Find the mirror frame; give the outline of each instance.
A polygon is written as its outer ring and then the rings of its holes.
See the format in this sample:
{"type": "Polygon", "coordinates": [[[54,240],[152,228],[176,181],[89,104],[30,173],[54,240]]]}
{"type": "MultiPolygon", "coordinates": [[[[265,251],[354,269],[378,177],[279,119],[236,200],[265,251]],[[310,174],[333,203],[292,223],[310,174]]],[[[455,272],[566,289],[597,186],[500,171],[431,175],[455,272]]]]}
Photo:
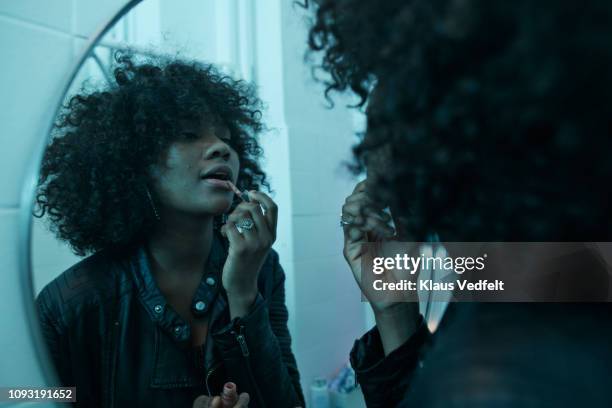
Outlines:
{"type": "Polygon", "coordinates": [[[22,305],[27,319],[26,324],[43,377],[48,385],[60,385],[55,368],[50,358],[45,341],[40,330],[38,315],[35,304],[35,297],[31,255],[32,221],[35,195],[37,190],[42,160],[46,148],[50,140],[54,122],[61,109],[68,91],[85,61],[91,56],[96,45],[113,26],[130,11],[144,0],[125,0],[125,4],[89,38],[86,45],[63,80],[64,85],[55,106],[50,122],[45,128],[45,132],[39,140],[35,142],[34,153],[28,166],[21,193],[18,220],[18,260],[19,288],[23,301],[22,305]]]}

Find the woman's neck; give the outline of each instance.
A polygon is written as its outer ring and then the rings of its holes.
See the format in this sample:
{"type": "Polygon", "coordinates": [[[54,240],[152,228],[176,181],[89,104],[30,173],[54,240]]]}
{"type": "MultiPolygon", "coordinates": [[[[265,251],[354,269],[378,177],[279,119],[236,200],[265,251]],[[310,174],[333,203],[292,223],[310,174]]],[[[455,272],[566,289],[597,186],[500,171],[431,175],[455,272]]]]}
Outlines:
{"type": "Polygon", "coordinates": [[[163,214],[155,230],[147,242],[147,248],[152,259],[152,273],[157,277],[168,278],[175,277],[179,279],[202,273],[211,250],[213,235],[213,216],[194,217],[193,215],[181,214],[163,214]]]}

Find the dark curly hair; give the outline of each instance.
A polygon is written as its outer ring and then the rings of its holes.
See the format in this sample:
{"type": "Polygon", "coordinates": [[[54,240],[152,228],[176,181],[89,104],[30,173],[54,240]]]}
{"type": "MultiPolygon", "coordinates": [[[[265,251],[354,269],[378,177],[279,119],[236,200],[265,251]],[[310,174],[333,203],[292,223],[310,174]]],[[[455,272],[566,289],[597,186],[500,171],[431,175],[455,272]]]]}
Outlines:
{"type": "Polygon", "coordinates": [[[496,1],[486,0],[315,0],[306,6],[316,11],[309,35],[310,53],[322,52],[322,69],[331,75],[325,82],[327,95],[349,89],[361,97],[361,106],[367,102],[373,87],[376,101],[368,110],[368,134],[354,149],[358,170],[362,170],[368,154],[383,146],[391,146],[392,165],[376,193],[398,208],[419,240],[436,231],[445,241],[581,241],[608,240],[612,235],[612,45],[612,1],[535,0],[496,1]]]}
{"type": "Polygon", "coordinates": [[[161,162],[170,143],[188,137],[181,133],[181,122],[186,120],[222,123],[230,130],[232,147],[238,153],[240,168],[237,185],[241,189],[259,189],[262,185],[270,189],[258,160],[262,153],[257,137],[264,128],[261,122],[261,103],[251,85],[222,74],[212,65],[183,61],[173,58],[158,58],[136,63],[133,55],[118,52],[115,56],[114,83],[93,91],[81,90],[64,105],[54,128],[53,136],[44,156],[36,199],[41,217],[48,214],[51,231],[60,239],[68,242],[75,254],[82,256],[105,249],[116,255],[131,250],[151,232],[155,221],[145,187],[152,182],[148,169],[153,165],[161,162]]]}

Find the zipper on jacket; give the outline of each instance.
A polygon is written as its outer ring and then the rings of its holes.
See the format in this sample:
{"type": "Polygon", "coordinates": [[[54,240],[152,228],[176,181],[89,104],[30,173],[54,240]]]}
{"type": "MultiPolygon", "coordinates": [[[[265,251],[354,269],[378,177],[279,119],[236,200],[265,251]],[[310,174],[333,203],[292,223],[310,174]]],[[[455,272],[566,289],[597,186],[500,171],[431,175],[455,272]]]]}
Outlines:
{"type": "Polygon", "coordinates": [[[246,369],[256,395],[259,408],[265,408],[265,404],[258,387],[253,374],[250,363],[249,357],[250,353],[248,349],[244,332],[244,325],[240,325],[238,333],[236,335],[236,339],[241,349],[242,354],[245,358],[246,369]]]}
{"type": "Polygon", "coordinates": [[[212,374],[222,363],[223,362],[219,362],[215,364],[208,370],[208,371],[205,378],[205,384],[208,394],[208,396],[212,396],[212,393],[209,386],[209,379],[212,374]]]}
{"type": "Polygon", "coordinates": [[[242,351],[243,356],[248,357],[249,355],[249,351],[246,342],[243,332],[244,328],[242,325],[240,328],[240,332],[236,337],[242,351]]]}

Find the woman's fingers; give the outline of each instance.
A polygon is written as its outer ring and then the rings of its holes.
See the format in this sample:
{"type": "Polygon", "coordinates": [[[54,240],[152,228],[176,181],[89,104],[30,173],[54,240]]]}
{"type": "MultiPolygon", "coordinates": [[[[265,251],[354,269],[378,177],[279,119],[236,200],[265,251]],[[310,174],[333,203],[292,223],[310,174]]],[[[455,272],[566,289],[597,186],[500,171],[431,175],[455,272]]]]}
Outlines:
{"type": "Polygon", "coordinates": [[[385,237],[389,237],[394,236],[395,232],[394,228],[390,227],[386,222],[380,219],[372,217],[368,217],[365,223],[361,226],[362,230],[368,232],[372,232],[381,236],[385,237]]]}
{"type": "Polygon", "coordinates": [[[241,203],[228,218],[229,219],[239,226],[241,221],[247,218],[253,222],[253,227],[249,229],[242,228],[242,234],[245,240],[250,246],[257,247],[270,247],[274,241],[274,237],[269,228],[268,223],[262,213],[259,204],[254,202],[247,203],[241,203]]]}
{"type": "Polygon", "coordinates": [[[345,203],[342,208],[342,215],[344,220],[356,225],[360,225],[365,222],[369,218],[375,218],[380,220],[384,223],[388,223],[391,219],[390,215],[378,208],[370,205],[364,199],[359,201],[354,201],[345,203]]]}
{"type": "Polygon", "coordinates": [[[221,408],[221,398],[217,396],[218,397],[212,397],[204,395],[199,395],[194,401],[192,408],[221,408]]]}
{"type": "Polygon", "coordinates": [[[234,408],[247,408],[250,401],[250,398],[248,393],[241,393],[238,399],[238,401],[234,408]]]}
{"type": "Polygon", "coordinates": [[[256,228],[259,233],[269,233],[269,227],[267,221],[264,216],[258,203],[252,202],[247,203],[243,202],[236,208],[235,212],[239,214],[238,217],[245,218],[249,218],[253,220],[256,228]]]}
{"type": "MultiPolygon", "coordinates": [[[[235,386],[230,392],[232,395],[232,399],[224,398],[227,392],[224,386],[223,394],[220,396],[211,397],[203,395],[197,397],[194,401],[193,408],[247,408],[250,401],[249,393],[241,393],[238,397],[235,386]]],[[[225,383],[229,385],[234,383],[225,383]]]]}
{"type": "Polygon", "coordinates": [[[374,237],[381,238],[389,238],[395,235],[395,230],[384,222],[378,219],[369,217],[363,224],[357,225],[346,225],[344,228],[345,236],[350,244],[351,243],[364,240],[367,233],[372,233],[374,237]]]}
{"type": "Polygon", "coordinates": [[[361,191],[352,194],[346,198],[345,203],[348,203],[356,201],[362,201],[370,206],[381,210],[387,206],[382,203],[378,201],[371,197],[371,194],[365,191],[361,191]]]}
{"type": "Polygon", "coordinates": [[[366,238],[366,233],[360,229],[356,227],[345,226],[344,229],[344,233],[345,241],[348,243],[356,243],[354,242],[364,241],[366,238]]]}
{"type": "Polygon", "coordinates": [[[369,238],[382,238],[394,236],[395,231],[392,227],[388,225],[391,220],[391,216],[387,213],[381,210],[381,205],[374,203],[364,190],[349,196],[342,208],[342,219],[350,224],[344,224],[345,239],[349,243],[353,243],[366,240],[369,238]],[[371,237],[366,236],[371,233],[371,237]]]}
{"type": "MultiPolygon", "coordinates": [[[[258,251],[268,251],[274,242],[275,237],[269,227],[268,221],[263,214],[259,203],[254,201],[240,203],[232,213],[228,217],[228,224],[231,222],[234,226],[232,233],[237,233],[241,236],[243,245],[238,245],[235,249],[240,250],[260,252],[258,251]],[[253,223],[250,229],[240,225],[245,219],[249,220],[253,223]],[[236,226],[241,227],[239,231],[236,230],[236,226]]],[[[229,233],[230,229],[225,229],[226,233],[229,233]]]]}
{"type": "Polygon", "coordinates": [[[247,249],[257,245],[258,237],[258,230],[252,217],[250,212],[237,209],[228,216],[226,225],[228,226],[227,233],[231,233],[234,239],[233,240],[228,236],[230,240],[230,244],[234,244],[236,250],[247,249]],[[243,225],[245,218],[254,223],[250,229],[245,228],[243,225]]]}
{"type": "Polygon", "coordinates": [[[278,208],[276,204],[269,196],[262,192],[258,191],[249,191],[249,198],[251,198],[255,201],[261,204],[265,209],[265,216],[268,222],[269,227],[275,237],[276,233],[277,222],[278,212],[278,208]]]}
{"type": "Polygon", "coordinates": [[[228,382],[224,384],[223,390],[221,395],[222,405],[223,408],[230,408],[234,407],[238,400],[238,396],[236,386],[233,382],[228,382]]]}
{"type": "Polygon", "coordinates": [[[240,233],[236,227],[235,222],[228,218],[227,222],[223,227],[223,232],[229,241],[231,245],[242,245],[244,242],[244,237],[240,233]]]}

